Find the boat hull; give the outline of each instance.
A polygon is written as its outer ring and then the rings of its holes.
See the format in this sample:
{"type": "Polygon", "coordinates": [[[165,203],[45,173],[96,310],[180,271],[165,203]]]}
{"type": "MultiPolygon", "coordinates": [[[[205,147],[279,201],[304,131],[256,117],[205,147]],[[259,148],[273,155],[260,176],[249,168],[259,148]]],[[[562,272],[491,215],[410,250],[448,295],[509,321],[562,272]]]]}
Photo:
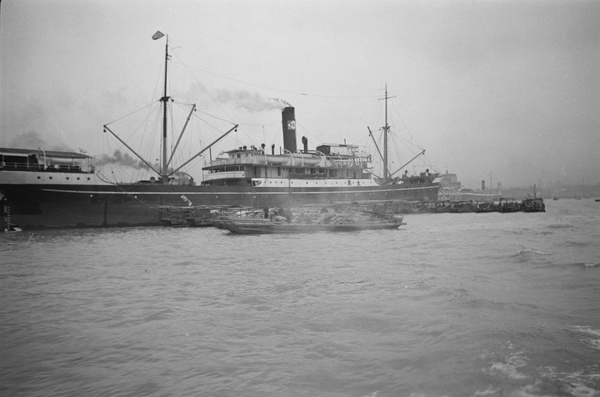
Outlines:
{"type": "Polygon", "coordinates": [[[5,195],[10,213],[10,221],[24,229],[127,226],[147,226],[160,225],[164,206],[186,205],[233,206],[267,207],[298,206],[309,204],[327,204],[338,202],[394,200],[402,199],[407,200],[437,201],[439,183],[423,183],[408,185],[292,188],[215,186],[175,186],[155,184],[93,185],[10,184],[0,186],[0,192],[5,195]]]}
{"type": "Polygon", "coordinates": [[[406,223],[398,222],[389,222],[385,223],[381,222],[363,223],[333,224],[295,224],[291,223],[266,221],[262,222],[254,220],[250,221],[234,220],[230,220],[221,224],[218,228],[226,229],[235,234],[292,234],[305,233],[328,232],[346,232],[370,230],[382,230],[397,229],[402,225],[406,223]]]}

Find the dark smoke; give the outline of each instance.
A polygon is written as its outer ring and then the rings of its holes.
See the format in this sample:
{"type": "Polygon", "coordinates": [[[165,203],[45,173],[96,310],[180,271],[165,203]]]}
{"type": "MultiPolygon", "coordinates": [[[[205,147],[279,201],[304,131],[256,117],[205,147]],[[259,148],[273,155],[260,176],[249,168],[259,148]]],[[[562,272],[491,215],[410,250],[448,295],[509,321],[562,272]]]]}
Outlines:
{"type": "Polygon", "coordinates": [[[94,156],[94,165],[99,168],[104,166],[108,164],[119,165],[131,167],[137,169],[148,169],[147,165],[141,161],[136,159],[127,153],[122,153],[117,149],[112,156],[106,155],[94,156]]]}

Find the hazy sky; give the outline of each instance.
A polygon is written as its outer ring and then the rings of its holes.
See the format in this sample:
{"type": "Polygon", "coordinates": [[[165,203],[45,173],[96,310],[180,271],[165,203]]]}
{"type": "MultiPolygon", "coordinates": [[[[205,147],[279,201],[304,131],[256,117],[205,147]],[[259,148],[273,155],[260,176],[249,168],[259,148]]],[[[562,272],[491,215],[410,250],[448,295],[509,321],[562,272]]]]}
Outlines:
{"type": "MultiPolygon", "coordinates": [[[[153,42],[151,35],[158,30],[169,35],[173,86],[171,96],[179,103],[196,103],[200,108],[191,119],[200,126],[184,144],[189,153],[208,143],[236,122],[241,128],[215,146],[213,154],[243,145],[282,145],[280,103],[291,103],[296,109],[299,148],[301,136],[308,136],[310,149],[322,143],[343,142],[359,144],[376,153],[366,127],[379,139],[384,120],[384,89],[387,85],[391,98],[388,109],[392,147],[402,153],[396,164],[409,160],[421,147],[427,150],[423,165],[441,172],[455,172],[467,187],[478,187],[481,179],[510,186],[557,181],[592,184],[600,182],[600,1],[441,1],[321,0],[317,1],[75,0],[5,0],[0,3],[0,41],[1,95],[0,146],[84,149],[91,154],[112,153],[120,144],[104,132],[102,126],[157,101],[161,96],[165,38],[153,42]]],[[[111,129],[135,143],[134,132],[158,121],[142,110],[145,119],[135,124],[111,124],[111,129]]],[[[138,141],[158,154],[158,144],[138,141]]],[[[186,109],[176,127],[182,128],[186,109]]]]}

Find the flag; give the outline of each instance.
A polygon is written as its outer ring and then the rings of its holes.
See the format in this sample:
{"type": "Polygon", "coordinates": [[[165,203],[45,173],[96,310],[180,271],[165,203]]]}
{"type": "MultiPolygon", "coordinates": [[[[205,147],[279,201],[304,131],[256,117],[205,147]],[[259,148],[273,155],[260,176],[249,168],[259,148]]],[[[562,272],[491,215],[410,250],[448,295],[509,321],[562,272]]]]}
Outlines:
{"type": "Polygon", "coordinates": [[[162,32],[158,31],[152,36],[153,41],[154,40],[156,40],[161,38],[165,36],[162,32]]]}

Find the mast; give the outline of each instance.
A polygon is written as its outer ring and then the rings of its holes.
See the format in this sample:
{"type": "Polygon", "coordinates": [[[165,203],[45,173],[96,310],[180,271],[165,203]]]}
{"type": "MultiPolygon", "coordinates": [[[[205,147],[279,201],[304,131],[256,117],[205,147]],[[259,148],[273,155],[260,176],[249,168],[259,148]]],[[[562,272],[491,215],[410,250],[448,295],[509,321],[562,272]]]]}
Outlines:
{"type": "Polygon", "coordinates": [[[168,34],[166,39],[165,54],[165,59],[164,82],[164,94],[160,101],[163,102],[163,123],[162,152],[162,158],[161,177],[163,185],[168,183],[167,156],[167,103],[169,99],[167,95],[168,64],[168,34]]]}
{"type": "Polygon", "coordinates": [[[383,164],[383,175],[384,183],[388,181],[390,177],[388,167],[388,133],[389,129],[388,120],[388,100],[394,97],[388,97],[387,84],[386,82],[385,89],[385,97],[380,99],[385,99],[385,125],[383,128],[383,164]]]}
{"type": "Polygon", "coordinates": [[[386,82],[385,91],[385,115],[384,138],[384,179],[387,183],[388,177],[388,147],[387,142],[389,125],[388,124],[388,110],[387,101],[388,95],[387,88],[387,84],[386,82]]]}
{"type": "Polygon", "coordinates": [[[189,114],[184,125],[176,143],[173,149],[172,149],[170,157],[167,163],[167,167],[170,165],[174,155],[178,147],[182,137],[189,122],[192,115],[196,108],[196,104],[193,104],[189,114]]]}
{"type": "Polygon", "coordinates": [[[383,157],[375,139],[369,127],[367,125],[367,128],[369,132],[369,134],[372,139],[376,149],[378,153],[380,158],[383,159],[383,157]]]}

